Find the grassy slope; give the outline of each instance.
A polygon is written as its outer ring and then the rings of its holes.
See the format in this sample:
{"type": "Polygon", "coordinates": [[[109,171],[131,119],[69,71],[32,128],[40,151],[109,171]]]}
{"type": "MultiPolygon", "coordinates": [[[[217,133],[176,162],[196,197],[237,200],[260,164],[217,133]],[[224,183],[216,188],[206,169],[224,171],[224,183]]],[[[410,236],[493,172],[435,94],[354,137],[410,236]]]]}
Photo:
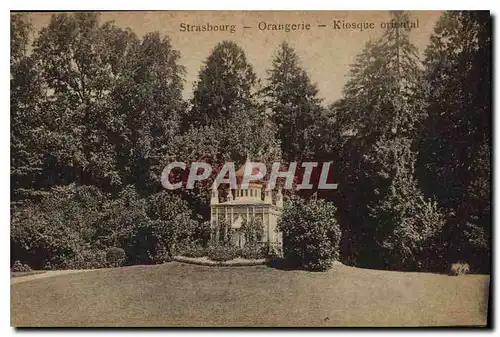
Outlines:
{"type": "Polygon", "coordinates": [[[396,325],[481,325],[486,323],[487,300],[489,277],[482,275],[454,277],[433,274],[389,272],[338,266],[326,273],[312,273],[301,271],[282,271],[263,266],[230,268],[187,265],[174,262],[157,266],[140,266],[103,270],[86,273],[64,275],[11,285],[11,322],[13,326],[167,326],[178,325],[201,326],[244,326],[248,325],[267,326],[360,326],[375,325],[379,326],[396,325]]]}

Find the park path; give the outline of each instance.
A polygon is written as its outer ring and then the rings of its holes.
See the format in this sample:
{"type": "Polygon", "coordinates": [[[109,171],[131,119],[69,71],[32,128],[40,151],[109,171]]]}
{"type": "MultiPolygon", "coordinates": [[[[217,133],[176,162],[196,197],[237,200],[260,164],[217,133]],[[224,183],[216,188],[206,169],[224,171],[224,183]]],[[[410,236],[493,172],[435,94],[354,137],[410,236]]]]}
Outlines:
{"type": "Polygon", "coordinates": [[[61,270],[47,271],[43,273],[35,274],[26,276],[12,277],[11,278],[11,285],[15,284],[29,281],[39,279],[61,275],[69,274],[92,271],[92,269],[88,269],[84,270],[61,270]]]}

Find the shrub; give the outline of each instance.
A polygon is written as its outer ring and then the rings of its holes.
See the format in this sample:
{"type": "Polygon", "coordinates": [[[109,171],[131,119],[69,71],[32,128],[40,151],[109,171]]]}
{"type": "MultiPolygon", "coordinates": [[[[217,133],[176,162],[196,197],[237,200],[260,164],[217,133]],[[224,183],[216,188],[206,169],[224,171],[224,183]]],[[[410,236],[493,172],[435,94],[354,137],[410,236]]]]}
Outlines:
{"type": "Polygon", "coordinates": [[[424,199],[417,190],[413,190],[414,186],[410,185],[407,191],[402,189],[396,190],[388,198],[389,202],[384,202],[382,207],[373,208],[380,212],[376,217],[383,220],[379,221],[379,233],[384,237],[381,247],[385,250],[382,254],[385,258],[389,268],[397,270],[418,271],[429,271],[435,262],[440,260],[435,257],[438,252],[439,246],[436,241],[445,223],[445,214],[438,206],[436,201],[424,199]],[[394,206],[401,204],[405,206],[394,206]]]}
{"type": "Polygon", "coordinates": [[[46,263],[44,265],[43,269],[46,270],[51,270],[52,268],[52,263],[51,265],[50,261],[46,261],[46,263]]]}
{"type": "Polygon", "coordinates": [[[172,261],[172,251],[168,249],[165,245],[161,243],[157,243],[156,247],[153,252],[154,254],[150,256],[150,261],[155,264],[161,264],[172,261]]]}
{"type": "Polygon", "coordinates": [[[27,264],[23,264],[18,260],[17,259],[11,269],[12,272],[31,272],[32,270],[27,264]]]}
{"type": "Polygon", "coordinates": [[[25,261],[36,269],[77,269],[98,268],[128,264],[138,264],[161,263],[171,260],[171,256],[180,251],[185,244],[197,240],[201,242],[207,241],[210,235],[210,225],[207,221],[201,225],[195,219],[189,204],[177,195],[167,191],[163,191],[150,195],[146,198],[140,195],[133,186],[126,186],[118,196],[112,198],[94,186],[77,186],[73,184],[66,186],[60,186],[49,191],[37,203],[29,202],[12,206],[11,229],[11,264],[16,260],[25,261]],[[108,247],[123,247],[124,255],[120,252],[117,257],[107,251],[108,247]]]}
{"type": "Polygon", "coordinates": [[[189,245],[182,251],[182,255],[186,256],[187,257],[197,258],[206,256],[207,254],[207,252],[205,248],[200,246],[201,245],[189,245]]]}
{"type": "Polygon", "coordinates": [[[69,255],[64,254],[56,257],[52,259],[53,266],[56,266],[55,269],[95,269],[108,267],[109,265],[106,258],[106,251],[100,250],[101,249],[86,247],[88,248],[81,248],[76,252],[69,255]]]}
{"type": "Polygon", "coordinates": [[[207,257],[212,260],[215,261],[226,261],[234,259],[240,256],[241,251],[236,247],[228,245],[214,245],[216,246],[212,246],[207,249],[207,257]]]}
{"type": "MultiPolygon", "coordinates": [[[[97,268],[109,266],[106,248],[114,246],[123,248],[127,257],[127,264],[138,264],[161,263],[169,259],[176,246],[193,240],[193,236],[197,235],[194,231],[200,224],[194,219],[188,203],[170,192],[164,191],[153,194],[146,198],[140,195],[133,186],[125,187],[118,196],[112,198],[94,186],[78,186],[73,185],[54,187],[36,203],[30,202],[13,205],[11,215],[11,264],[16,260],[25,261],[36,269],[42,269],[46,266],[52,269],[74,269],[97,268]]],[[[117,264],[114,259],[111,264],[117,264]]]]}
{"type": "Polygon", "coordinates": [[[122,265],[125,260],[126,256],[125,251],[121,248],[116,247],[112,247],[107,250],[106,255],[106,259],[109,265],[113,267],[118,267],[122,265]]]}
{"type": "Polygon", "coordinates": [[[211,228],[210,221],[206,221],[199,223],[200,224],[195,227],[193,234],[193,240],[197,240],[195,241],[203,246],[204,246],[208,245],[211,238],[211,228]]]}
{"type": "Polygon", "coordinates": [[[463,263],[459,262],[451,265],[450,271],[450,275],[455,276],[468,274],[470,271],[469,265],[467,263],[463,263]]]}
{"type": "Polygon", "coordinates": [[[461,252],[466,253],[462,256],[474,266],[474,272],[489,273],[491,260],[491,242],[490,225],[488,220],[485,220],[485,223],[481,224],[479,216],[471,216],[471,219],[465,223],[463,234],[463,240],[460,240],[458,244],[461,252]]]}
{"type": "Polygon", "coordinates": [[[71,265],[75,260],[79,259],[78,254],[87,248],[95,234],[95,224],[99,223],[103,208],[105,197],[96,187],[88,186],[80,186],[72,185],[54,187],[42,197],[38,203],[26,202],[12,207],[11,232],[12,260],[23,259],[36,269],[42,269],[48,262],[53,269],[65,268],[63,261],[71,265]]]}
{"type": "Polygon", "coordinates": [[[293,195],[285,205],[282,215],[278,223],[278,228],[282,231],[284,240],[284,256],[291,264],[295,264],[307,270],[318,270],[322,271],[330,268],[332,260],[338,260],[339,256],[339,246],[341,235],[340,228],[335,217],[336,208],[331,203],[314,198],[307,200],[293,195]]]}
{"type": "MultiPolygon", "coordinates": [[[[199,224],[192,219],[188,204],[179,197],[165,191],[153,194],[146,198],[142,197],[133,186],[126,186],[115,199],[106,199],[99,218],[95,219],[90,227],[90,231],[83,236],[79,233],[73,237],[83,239],[75,246],[78,253],[83,249],[78,246],[87,246],[97,243],[103,252],[102,267],[109,266],[116,266],[116,261],[107,259],[107,247],[123,247],[126,259],[119,264],[153,264],[163,263],[171,260],[171,256],[178,246],[182,246],[183,242],[190,241],[194,229],[199,224]]],[[[86,254],[85,258],[78,258],[76,262],[72,257],[77,252],[51,254],[57,256],[67,255],[66,265],[73,265],[85,263],[96,269],[101,262],[101,252],[94,250],[95,262],[90,261],[90,252],[86,254]]],[[[53,265],[59,267],[58,263],[51,261],[53,265]]]]}
{"type": "Polygon", "coordinates": [[[181,247],[187,243],[191,242],[195,234],[195,230],[200,227],[199,221],[194,220],[194,215],[187,202],[183,200],[178,196],[174,195],[167,191],[162,191],[149,196],[147,200],[147,215],[149,219],[149,226],[153,239],[156,243],[155,249],[163,249],[167,252],[162,255],[168,258],[174,254],[177,246],[181,247]]]}
{"type": "Polygon", "coordinates": [[[246,259],[260,259],[265,258],[267,254],[266,253],[265,248],[258,245],[249,244],[245,245],[241,251],[241,257],[242,257],[246,259]]]}

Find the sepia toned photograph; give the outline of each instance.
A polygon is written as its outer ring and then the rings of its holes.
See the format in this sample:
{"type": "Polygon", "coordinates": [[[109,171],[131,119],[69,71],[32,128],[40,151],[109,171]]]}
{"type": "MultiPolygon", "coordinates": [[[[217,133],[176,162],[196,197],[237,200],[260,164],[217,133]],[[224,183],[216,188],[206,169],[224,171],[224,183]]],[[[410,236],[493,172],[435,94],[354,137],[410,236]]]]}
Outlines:
{"type": "Polygon", "coordinates": [[[491,17],[489,11],[178,11],[10,12],[10,324],[14,328],[35,327],[491,327],[492,184],[491,153],[492,132],[491,17]]]}

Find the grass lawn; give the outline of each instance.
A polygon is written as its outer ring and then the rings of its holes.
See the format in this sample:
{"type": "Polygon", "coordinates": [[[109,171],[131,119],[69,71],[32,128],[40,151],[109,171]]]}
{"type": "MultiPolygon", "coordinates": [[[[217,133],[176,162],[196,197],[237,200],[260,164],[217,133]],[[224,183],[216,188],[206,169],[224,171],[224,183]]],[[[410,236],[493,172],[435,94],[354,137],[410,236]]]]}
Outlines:
{"type": "Polygon", "coordinates": [[[417,326],[482,325],[486,324],[489,276],[485,275],[452,276],[420,273],[406,273],[361,269],[338,265],[328,272],[322,273],[277,270],[265,266],[245,267],[213,267],[190,265],[174,262],[155,266],[137,266],[55,276],[11,285],[11,326],[254,326],[417,326]]]}
{"type": "Polygon", "coordinates": [[[10,274],[11,278],[27,276],[39,274],[42,274],[46,272],[44,271],[30,271],[28,272],[10,272],[10,274]]]}

